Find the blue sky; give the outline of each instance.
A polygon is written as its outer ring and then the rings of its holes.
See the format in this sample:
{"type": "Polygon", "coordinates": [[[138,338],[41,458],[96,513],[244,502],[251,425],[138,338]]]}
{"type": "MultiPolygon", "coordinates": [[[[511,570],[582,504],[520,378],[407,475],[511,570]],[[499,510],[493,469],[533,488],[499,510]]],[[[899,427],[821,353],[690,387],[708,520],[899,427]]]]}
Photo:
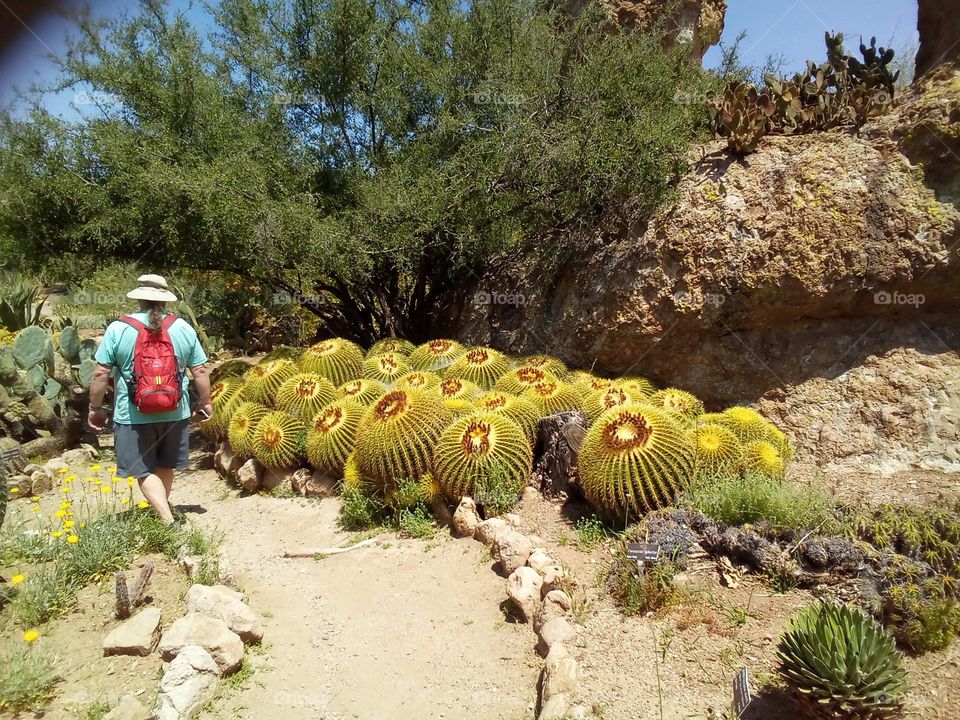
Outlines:
{"type": "MultiPolygon", "coordinates": [[[[820,60],[824,57],[823,30],[844,32],[848,47],[855,48],[861,34],[866,38],[876,34],[879,44],[892,46],[899,51],[915,49],[917,43],[916,20],[917,0],[729,0],[723,40],[730,43],[741,30],[746,30],[747,36],[741,47],[744,62],[761,65],[770,53],[782,53],[787,62],[784,71],[791,72],[801,69],[806,58],[820,60]]],[[[27,89],[33,84],[48,85],[57,81],[57,67],[47,56],[62,51],[69,23],[61,17],[48,15],[31,21],[29,30],[24,29],[17,41],[0,56],[0,106],[11,106],[18,115],[24,110],[23,103],[16,100],[16,88],[27,89]]],[[[76,92],[45,95],[44,103],[50,111],[70,119],[77,119],[76,92]]],[[[109,17],[137,7],[135,0],[89,0],[94,15],[109,17]]],[[[197,0],[171,0],[171,6],[185,9],[195,22],[206,24],[205,12],[197,0]]],[[[4,3],[0,3],[0,22],[20,24],[7,10],[4,3]]],[[[720,58],[719,48],[709,49],[704,64],[713,67],[720,58]]],[[[81,93],[79,111],[83,110],[81,93]]]]}

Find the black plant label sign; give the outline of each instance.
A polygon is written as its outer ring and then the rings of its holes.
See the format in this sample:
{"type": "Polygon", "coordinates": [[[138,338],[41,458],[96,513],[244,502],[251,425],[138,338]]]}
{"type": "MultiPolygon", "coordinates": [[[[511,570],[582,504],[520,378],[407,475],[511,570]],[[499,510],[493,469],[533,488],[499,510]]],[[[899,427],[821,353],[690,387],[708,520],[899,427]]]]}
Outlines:
{"type": "Polygon", "coordinates": [[[661,545],[653,543],[628,542],[626,552],[627,558],[642,563],[648,563],[656,562],[659,558],[661,551],[661,545]]]}
{"type": "Polygon", "coordinates": [[[733,697],[732,710],[735,718],[742,718],[747,708],[752,701],[749,685],[749,674],[748,669],[745,665],[741,670],[733,679],[733,697]]]}
{"type": "Polygon", "coordinates": [[[0,464],[9,471],[14,471],[18,469],[17,467],[19,462],[22,458],[21,448],[17,447],[4,451],[0,452],[0,464]]]}

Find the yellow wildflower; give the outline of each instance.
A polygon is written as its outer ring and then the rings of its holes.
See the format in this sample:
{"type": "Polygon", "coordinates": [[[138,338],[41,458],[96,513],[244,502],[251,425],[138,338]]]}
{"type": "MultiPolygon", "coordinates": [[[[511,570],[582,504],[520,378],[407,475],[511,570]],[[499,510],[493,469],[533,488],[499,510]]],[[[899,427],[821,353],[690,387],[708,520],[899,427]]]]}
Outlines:
{"type": "Polygon", "coordinates": [[[38,496],[34,496],[30,498],[32,502],[37,503],[40,501],[40,497],[38,496]]]}
{"type": "Polygon", "coordinates": [[[11,494],[18,494],[20,491],[18,487],[11,487],[9,490],[11,494]]]}
{"type": "Polygon", "coordinates": [[[35,505],[31,508],[33,512],[37,513],[41,510],[40,509],[39,505],[35,505]]]}
{"type": "Polygon", "coordinates": [[[101,470],[102,469],[100,465],[92,465],[90,468],[91,471],[96,472],[101,470]]]}
{"type": "Polygon", "coordinates": [[[78,536],[74,534],[67,537],[67,542],[72,544],[76,544],[79,540],[78,536]]]}
{"type": "Polygon", "coordinates": [[[69,472],[67,468],[59,468],[58,471],[58,473],[62,474],[66,474],[69,472]]]}
{"type": "Polygon", "coordinates": [[[62,518],[65,516],[65,512],[63,509],[59,510],[54,513],[54,517],[58,518],[62,518]]]}
{"type": "Polygon", "coordinates": [[[71,474],[64,478],[64,481],[68,483],[73,481],[77,479],[77,477],[75,474],[71,474]]]}
{"type": "Polygon", "coordinates": [[[134,482],[136,478],[134,476],[130,475],[128,475],[126,479],[127,479],[128,483],[132,483],[134,482]]]}
{"type": "Polygon", "coordinates": [[[149,503],[146,501],[139,501],[137,505],[138,508],[143,509],[149,507],[149,503]]]}
{"type": "Polygon", "coordinates": [[[70,487],[65,485],[60,488],[60,492],[65,494],[69,492],[70,487]]]}
{"type": "Polygon", "coordinates": [[[110,493],[113,489],[108,485],[101,487],[101,493],[106,494],[110,493]]]}
{"type": "Polygon", "coordinates": [[[126,497],[121,500],[121,505],[125,506],[129,504],[130,502],[130,498],[128,497],[126,497]]]}
{"type": "Polygon", "coordinates": [[[23,583],[25,580],[25,576],[22,574],[17,574],[12,576],[10,580],[11,584],[16,585],[23,583]]]}
{"type": "Polygon", "coordinates": [[[64,533],[61,531],[57,530],[50,533],[53,538],[58,538],[62,537],[64,533]]]}
{"type": "Polygon", "coordinates": [[[92,476],[89,476],[84,479],[89,483],[93,483],[95,480],[96,479],[92,476]]]}
{"type": "Polygon", "coordinates": [[[34,629],[29,629],[23,633],[23,639],[26,643],[30,644],[36,641],[40,636],[39,630],[34,629]]]}
{"type": "Polygon", "coordinates": [[[102,481],[100,480],[96,480],[94,483],[94,485],[98,487],[102,485],[102,481]]]}
{"type": "Polygon", "coordinates": [[[63,524],[64,528],[68,530],[74,527],[75,523],[75,521],[71,520],[66,520],[63,524]]]}
{"type": "Polygon", "coordinates": [[[134,480],[128,478],[127,485],[130,488],[134,487],[135,483],[134,480]]]}
{"type": "Polygon", "coordinates": [[[116,474],[117,470],[116,466],[114,466],[109,469],[109,473],[116,474]]]}

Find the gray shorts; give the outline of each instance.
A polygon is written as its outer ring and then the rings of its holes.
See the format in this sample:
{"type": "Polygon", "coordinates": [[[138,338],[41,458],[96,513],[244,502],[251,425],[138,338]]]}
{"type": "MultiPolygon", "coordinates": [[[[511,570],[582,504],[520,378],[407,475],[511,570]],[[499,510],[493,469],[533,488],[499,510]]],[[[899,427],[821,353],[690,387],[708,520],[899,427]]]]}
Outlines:
{"type": "Polygon", "coordinates": [[[114,439],[118,476],[123,477],[131,476],[140,479],[154,472],[157,467],[184,469],[188,466],[189,442],[189,420],[185,419],[178,421],[128,425],[118,424],[114,425],[114,439]]]}

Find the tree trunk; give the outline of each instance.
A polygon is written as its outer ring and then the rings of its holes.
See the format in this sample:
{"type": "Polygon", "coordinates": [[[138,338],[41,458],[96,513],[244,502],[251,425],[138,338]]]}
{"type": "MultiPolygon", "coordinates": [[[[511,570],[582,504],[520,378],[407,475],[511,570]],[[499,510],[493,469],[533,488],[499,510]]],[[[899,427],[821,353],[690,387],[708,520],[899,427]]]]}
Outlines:
{"type": "Polygon", "coordinates": [[[579,411],[569,411],[542,418],[537,428],[534,467],[530,484],[547,496],[565,499],[579,494],[579,477],[577,467],[577,457],[587,424],[584,414],[579,411]]]}

